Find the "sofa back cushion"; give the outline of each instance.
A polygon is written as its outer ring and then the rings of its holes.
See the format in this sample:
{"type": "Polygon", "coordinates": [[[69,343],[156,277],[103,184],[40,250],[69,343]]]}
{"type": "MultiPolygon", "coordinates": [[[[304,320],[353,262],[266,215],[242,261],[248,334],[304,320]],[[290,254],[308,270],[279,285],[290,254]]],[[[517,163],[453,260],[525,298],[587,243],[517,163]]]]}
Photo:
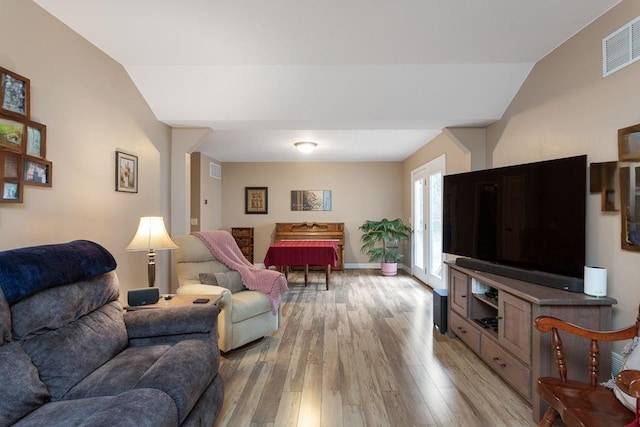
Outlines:
{"type": "Polygon", "coordinates": [[[11,307],[14,339],[19,341],[39,371],[40,377],[47,386],[53,400],[61,400],[70,388],[128,346],[128,341],[121,304],[117,300],[119,291],[116,273],[112,271],[107,273],[74,283],[44,290],[22,300],[11,307]]]}
{"type": "Polygon", "coordinates": [[[78,240],[68,243],[45,245],[14,249],[0,252],[0,285],[7,301],[10,305],[42,290],[75,282],[111,271],[116,268],[116,263],[112,255],[104,248],[98,244],[87,240],[78,240]]]}
{"type": "Polygon", "coordinates": [[[211,252],[198,237],[191,235],[177,235],[172,238],[179,248],[173,251],[173,256],[176,268],[176,272],[178,280],[178,286],[182,286],[186,284],[200,284],[200,273],[207,274],[211,274],[231,271],[228,267],[214,257],[211,252]]]}
{"type": "Polygon", "coordinates": [[[2,383],[0,390],[0,426],[7,426],[14,423],[42,405],[50,398],[46,386],[39,379],[37,370],[19,344],[15,342],[10,342],[0,346],[0,376],[2,383]]]}

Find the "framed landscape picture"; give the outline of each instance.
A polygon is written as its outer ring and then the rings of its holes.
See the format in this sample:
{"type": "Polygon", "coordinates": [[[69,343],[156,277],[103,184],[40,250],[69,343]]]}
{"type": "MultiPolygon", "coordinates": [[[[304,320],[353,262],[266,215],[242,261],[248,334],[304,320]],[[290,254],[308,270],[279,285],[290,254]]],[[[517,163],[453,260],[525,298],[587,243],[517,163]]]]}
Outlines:
{"type": "Polygon", "coordinates": [[[268,187],[245,187],[245,214],[268,214],[268,187]]]}
{"type": "Polygon", "coordinates": [[[291,211],[331,211],[332,207],[331,190],[291,190],[291,211]]]}
{"type": "Polygon", "coordinates": [[[119,151],[116,151],[116,191],[122,192],[137,193],[138,191],[138,158],[137,156],[119,151]]]}
{"type": "Polygon", "coordinates": [[[42,124],[34,122],[26,122],[26,130],[25,153],[30,156],[46,158],[46,126],[42,124]]]}
{"type": "Polygon", "coordinates": [[[28,156],[24,156],[23,169],[23,181],[25,185],[48,187],[52,187],[52,162],[42,159],[28,156]]]}
{"type": "Polygon", "coordinates": [[[12,150],[12,151],[23,152],[25,131],[25,126],[22,122],[0,115],[0,148],[6,148],[12,150]]]}
{"type": "Polygon", "coordinates": [[[29,119],[30,115],[30,80],[22,76],[0,67],[0,111],[7,115],[24,119],[29,119]]]}

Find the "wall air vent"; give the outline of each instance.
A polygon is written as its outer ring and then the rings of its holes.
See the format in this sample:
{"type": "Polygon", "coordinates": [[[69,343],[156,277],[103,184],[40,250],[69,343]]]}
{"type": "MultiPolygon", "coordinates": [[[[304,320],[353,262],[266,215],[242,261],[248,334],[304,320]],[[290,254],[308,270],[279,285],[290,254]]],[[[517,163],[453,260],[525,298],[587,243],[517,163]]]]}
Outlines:
{"type": "Polygon", "coordinates": [[[625,67],[640,59],[640,16],[608,36],[602,41],[603,57],[603,78],[625,67]]]}
{"type": "Polygon", "coordinates": [[[212,177],[216,179],[221,179],[221,165],[211,162],[210,163],[210,177],[212,177]]]}

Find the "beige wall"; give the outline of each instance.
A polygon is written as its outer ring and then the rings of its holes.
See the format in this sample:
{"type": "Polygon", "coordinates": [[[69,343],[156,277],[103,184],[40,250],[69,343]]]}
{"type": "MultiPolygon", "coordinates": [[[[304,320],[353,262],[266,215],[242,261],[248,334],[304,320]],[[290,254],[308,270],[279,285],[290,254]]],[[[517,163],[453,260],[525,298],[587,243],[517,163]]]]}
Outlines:
{"type": "MultiPolygon", "coordinates": [[[[602,60],[601,43],[603,38],[640,15],[640,1],[625,0],[539,62],[533,69],[501,120],[487,129],[487,150],[492,155],[494,167],[582,154],[587,154],[588,162],[617,161],[617,129],[640,123],[640,61],[605,78],[602,77],[602,60]]],[[[608,268],[608,294],[619,301],[614,308],[614,326],[619,327],[633,323],[640,300],[640,254],[620,250],[620,214],[600,212],[600,195],[587,195],[587,263],[608,268]]]]}
{"type": "MultiPolygon", "coordinates": [[[[146,255],[142,253],[125,253],[124,249],[134,234],[140,215],[164,215],[166,221],[169,208],[169,165],[170,129],[157,121],[122,67],[30,1],[18,0],[0,0],[3,22],[0,26],[0,66],[31,79],[31,115],[33,120],[47,125],[47,158],[53,162],[53,188],[25,187],[24,204],[0,205],[0,250],[31,245],[65,242],[76,239],[90,239],[106,247],[116,258],[122,295],[129,289],[146,286],[146,255]],[[139,192],[135,194],[115,192],[115,150],[121,150],[137,155],[139,160],[139,192]]],[[[163,252],[158,258],[158,285],[165,290],[168,282],[169,255],[163,252]]]]}
{"type": "Polygon", "coordinates": [[[348,162],[306,163],[224,163],[222,169],[222,192],[223,196],[222,217],[222,228],[241,227],[255,227],[255,263],[261,263],[272,240],[275,222],[345,222],[345,264],[368,263],[368,259],[360,253],[360,233],[357,228],[367,219],[393,218],[402,217],[403,197],[402,190],[402,162],[348,162]],[[299,212],[290,210],[290,194],[291,190],[331,190],[333,210],[325,212],[299,212]],[[245,215],[244,210],[244,187],[268,187],[268,215],[245,215]]]}
{"type": "Polygon", "coordinates": [[[201,230],[215,230],[221,228],[222,220],[222,180],[214,178],[210,176],[210,163],[213,162],[219,164],[221,163],[206,155],[200,154],[200,186],[201,190],[198,198],[195,203],[198,204],[200,213],[199,222],[201,230]]]}

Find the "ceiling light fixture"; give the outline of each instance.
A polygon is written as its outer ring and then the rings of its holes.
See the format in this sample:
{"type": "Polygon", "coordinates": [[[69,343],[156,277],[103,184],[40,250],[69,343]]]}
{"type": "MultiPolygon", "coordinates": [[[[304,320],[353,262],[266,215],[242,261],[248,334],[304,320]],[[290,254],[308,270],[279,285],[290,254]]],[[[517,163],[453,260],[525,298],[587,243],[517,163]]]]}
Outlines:
{"type": "Polygon", "coordinates": [[[313,151],[316,148],[317,144],[313,142],[296,142],[294,145],[300,152],[305,153],[309,153],[313,151]]]}

